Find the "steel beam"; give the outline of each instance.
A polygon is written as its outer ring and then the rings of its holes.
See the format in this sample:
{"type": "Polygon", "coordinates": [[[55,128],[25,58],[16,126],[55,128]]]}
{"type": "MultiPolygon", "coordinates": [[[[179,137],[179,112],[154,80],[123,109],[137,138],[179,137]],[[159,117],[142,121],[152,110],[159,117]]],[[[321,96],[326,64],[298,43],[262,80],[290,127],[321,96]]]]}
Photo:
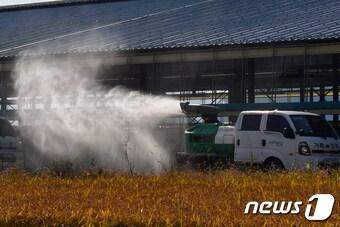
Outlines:
{"type": "MultiPolygon", "coordinates": [[[[339,101],[339,61],[338,54],[334,54],[332,57],[333,75],[333,101],[339,101]]],[[[339,121],[339,115],[335,114],[333,116],[333,121],[336,123],[340,122],[339,121]]]]}

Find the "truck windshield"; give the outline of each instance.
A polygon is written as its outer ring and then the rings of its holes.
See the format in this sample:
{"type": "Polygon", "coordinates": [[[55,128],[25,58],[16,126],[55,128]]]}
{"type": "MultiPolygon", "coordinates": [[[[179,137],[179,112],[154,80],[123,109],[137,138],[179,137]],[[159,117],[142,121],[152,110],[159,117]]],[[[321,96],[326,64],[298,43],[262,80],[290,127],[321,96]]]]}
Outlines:
{"type": "Polygon", "coordinates": [[[302,136],[321,137],[331,137],[337,139],[338,137],[336,133],[326,120],[321,117],[322,116],[304,115],[290,115],[298,134],[302,136]]]}

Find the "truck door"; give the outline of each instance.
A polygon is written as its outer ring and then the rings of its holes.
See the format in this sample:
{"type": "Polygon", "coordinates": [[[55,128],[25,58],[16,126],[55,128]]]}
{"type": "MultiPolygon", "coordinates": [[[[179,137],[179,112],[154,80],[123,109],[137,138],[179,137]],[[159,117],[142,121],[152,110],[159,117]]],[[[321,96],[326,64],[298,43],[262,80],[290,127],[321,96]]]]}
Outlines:
{"type": "Polygon", "coordinates": [[[285,129],[292,129],[289,123],[285,117],[280,115],[274,114],[269,114],[267,118],[266,127],[262,138],[263,142],[263,148],[264,148],[261,152],[261,159],[265,160],[267,157],[271,157],[273,156],[279,158],[285,166],[285,168],[290,168],[294,165],[296,156],[296,140],[291,138],[284,137],[283,132],[285,129]]]}
{"type": "Polygon", "coordinates": [[[237,126],[235,151],[235,162],[246,162],[251,163],[256,161],[254,155],[254,147],[260,146],[260,140],[262,133],[260,130],[261,122],[262,118],[262,114],[257,114],[244,114],[241,120],[241,124],[237,126]]]}

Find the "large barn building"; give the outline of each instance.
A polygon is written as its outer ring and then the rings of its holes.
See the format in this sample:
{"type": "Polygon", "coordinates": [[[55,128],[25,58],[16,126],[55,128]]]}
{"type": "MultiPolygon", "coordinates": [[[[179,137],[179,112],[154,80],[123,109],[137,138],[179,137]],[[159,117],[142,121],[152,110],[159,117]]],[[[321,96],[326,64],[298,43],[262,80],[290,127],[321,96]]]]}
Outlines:
{"type": "Polygon", "coordinates": [[[77,58],[95,57],[103,61],[104,65],[98,77],[107,86],[122,85],[149,93],[172,95],[183,101],[190,101],[217,104],[221,104],[232,115],[243,109],[280,108],[309,109],[326,115],[330,121],[338,122],[340,110],[339,95],[340,31],[340,2],[331,0],[264,0],[260,1],[246,0],[233,1],[227,0],[131,0],[122,1],[112,0],[75,0],[5,7],[0,8],[0,78],[1,114],[11,119],[15,119],[15,108],[11,108],[14,104],[16,95],[13,89],[13,81],[11,77],[16,59],[26,54],[31,57],[49,55],[61,57],[66,56],[77,58]]]}

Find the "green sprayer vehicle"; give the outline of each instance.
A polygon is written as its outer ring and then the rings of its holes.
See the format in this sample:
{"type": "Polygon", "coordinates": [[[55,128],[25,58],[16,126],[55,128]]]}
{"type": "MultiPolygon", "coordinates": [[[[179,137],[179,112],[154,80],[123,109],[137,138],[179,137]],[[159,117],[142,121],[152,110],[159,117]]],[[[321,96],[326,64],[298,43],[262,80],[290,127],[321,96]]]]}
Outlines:
{"type": "Polygon", "coordinates": [[[186,162],[202,164],[214,164],[218,163],[223,164],[227,164],[234,161],[234,127],[226,125],[218,121],[217,116],[220,109],[210,105],[194,105],[187,103],[181,103],[181,109],[185,114],[190,115],[201,116],[205,123],[199,123],[192,126],[185,130],[185,151],[176,153],[180,163],[186,162]]]}

